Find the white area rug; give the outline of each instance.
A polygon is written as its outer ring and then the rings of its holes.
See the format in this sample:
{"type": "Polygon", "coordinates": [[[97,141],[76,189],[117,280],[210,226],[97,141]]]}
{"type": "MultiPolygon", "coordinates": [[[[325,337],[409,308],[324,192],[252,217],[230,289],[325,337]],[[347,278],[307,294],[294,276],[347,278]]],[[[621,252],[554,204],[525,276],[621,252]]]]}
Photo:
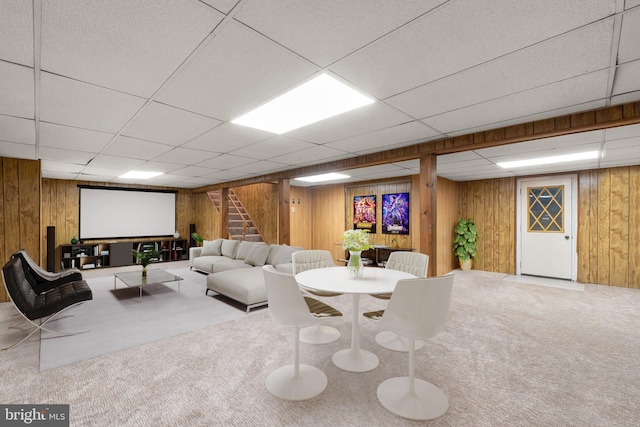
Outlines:
{"type": "Polygon", "coordinates": [[[147,285],[143,288],[142,302],[139,302],[139,288],[129,288],[118,280],[114,291],[114,276],[85,278],[93,291],[93,300],[70,309],[65,313],[73,316],[51,322],[50,327],[59,331],[74,332],[89,330],[89,332],[71,336],[61,336],[43,331],[41,335],[40,360],[40,369],[45,370],[165,338],[200,329],[209,326],[247,316],[242,308],[230,305],[209,294],[205,295],[206,283],[204,275],[184,268],[167,271],[183,278],[178,291],[178,282],[147,285]]]}

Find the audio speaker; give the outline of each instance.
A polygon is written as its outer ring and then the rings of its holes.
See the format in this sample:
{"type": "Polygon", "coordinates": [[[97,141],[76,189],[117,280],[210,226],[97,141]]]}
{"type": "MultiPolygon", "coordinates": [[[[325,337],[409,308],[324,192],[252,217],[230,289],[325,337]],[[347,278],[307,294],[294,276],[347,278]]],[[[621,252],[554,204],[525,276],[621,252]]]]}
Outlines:
{"type": "Polygon", "coordinates": [[[193,238],[192,235],[195,231],[196,233],[195,224],[190,224],[189,229],[190,242],[189,246],[192,247],[197,246],[197,244],[193,238]]]}
{"type": "Polygon", "coordinates": [[[47,258],[46,265],[47,271],[51,272],[55,272],[55,252],[56,252],[55,248],[56,244],[55,239],[55,226],[47,226],[46,237],[46,252],[47,258]]]}

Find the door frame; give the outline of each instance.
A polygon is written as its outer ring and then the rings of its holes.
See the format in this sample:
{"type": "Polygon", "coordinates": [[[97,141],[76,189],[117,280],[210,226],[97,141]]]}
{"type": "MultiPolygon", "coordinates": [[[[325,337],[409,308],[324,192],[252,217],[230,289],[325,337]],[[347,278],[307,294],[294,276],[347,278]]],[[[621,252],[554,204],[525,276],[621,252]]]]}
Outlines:
{"type": "Polygon", "coordinates": [[[547,180],[551,181],[557,178],[571,179],[571,217],[572,221],[571,232],[571,281],[577,281],[577,262],[578,264],[577,249],[578,215],[578,174],[566,174],[564,175],[555,175],[539,176],[521,177],[516,180],[516,275],[521,275],[522,239],[522,235],[524,224],[522,218],[522,191],[521,187],[523,181],[538,180],[547,180]]]}

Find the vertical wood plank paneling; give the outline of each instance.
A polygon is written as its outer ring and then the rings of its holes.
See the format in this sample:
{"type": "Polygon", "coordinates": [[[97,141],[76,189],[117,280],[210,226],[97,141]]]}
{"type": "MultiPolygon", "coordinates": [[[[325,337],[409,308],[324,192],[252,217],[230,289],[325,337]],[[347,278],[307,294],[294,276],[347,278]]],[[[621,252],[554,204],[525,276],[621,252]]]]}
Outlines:
{"type": "Polygon", "coordinates": [[[610,284],[610,267],[611,263],[610,244],[610,214],[611,210],[610,201],[611,188],[610,169],[598,170],[598,193],[597,197],[598,203],[598,257],[597,266],[598,272],[597,283],[606,284],[610,284]]]}
{"type": "Polygon", "coordinates": [[[578,220],[577,251],[578,255],[577,278],[578,282],[592,282],[589,267],[589,255],[591,248],[591,227],[590,216],[585,215],[590,211],[591,203],[591,187],[590,183],[591,175],[589,171],[581,171],[578,176],[578,220]]]}
{"type": "Polygon", "coordinates": [[[460,198],[459,183],[439,177],[437,183],[437,213],[436,224],[437,222],[436,239],[437,261],[435,268],[435,275],[443,275],[457,268],[458,264],[452,251],[453,245],[453,231],[460,215],[459,202],[460,198]]]}
{"type": "Polygon", "coordinates": [[[19,197],[19,207],[20,221],[19,232],[20,248],[26,250],[33,258],[37,262],[41,262],[40,238],[41,224],[41,194],[40,161],[19,160],[18,165],[19,181],[18,185],[19,197]]]}
{"type": "Polygon", "coordinates": [[[629,287],[629,262],[628,258],[629,248],[629,167],[611,169],[611,205],[610,228],[610,284],[614,286],[625,287],[629,287]]]}
{"type": "Polygon", "coordinates": [[[290,216],[291,222],[291,246],[299,246],[308,249],[312,249],[313,242],[312,237],[312,190],[308,188],[291,186],[291,197],[297,202],[291,205],[291,212],[290,216]]]}
{"type": "Polygon", "coordinates": [[[335,261],[344,257],[344,251],[339,244],[342,242],[342,234],[346,226],[345,190],[343,185],[330,185],[328,186],[321,186],[313,189],[312,216],[312,237],[313,241],[312,248],[317,249],[330,250],[335,261]]]}
{"type": "Polygon", "coordinates": [[[5,222],[8,226],[5,228],[4,243],[7,257],[20,248],[20,208],[18,159],[4,158],[4,192],[5,222]]]}
{"type": "Polygon", "coordinates": [[[630,175],[629,182],[629,247],[628,253],[629,267],[629,288],[640,289],[640,166],[633,166],[629,168],[630,175]]]}
{"type": "MultiPolygon", "coordinates": [[[[0,220],[0,260],[4,266],[4,264],[10,254],[7,254],[5,239],[5,230],[7,226],[5,214],[5,206],[4,183],[5,179],[4,172],[4,158],[0,157],[0,220]]],[[[7,294],[4,286],[0,286],[0,302],[4,302],[11,301],[7,294]]]]}

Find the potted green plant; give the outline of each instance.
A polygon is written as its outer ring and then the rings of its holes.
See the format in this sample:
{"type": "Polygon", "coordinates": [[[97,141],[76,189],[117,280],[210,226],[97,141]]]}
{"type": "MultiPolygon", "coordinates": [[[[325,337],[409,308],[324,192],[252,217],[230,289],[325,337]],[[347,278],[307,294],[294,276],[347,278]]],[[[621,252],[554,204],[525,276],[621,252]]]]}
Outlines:
{"type": "Polygon", "coordinates": [[[134,256],[137,260],[143,267],[142,272],[142,277],[147,277],[147,267],[153,260],[157,260],[159,254],[156,250],[142,251],[138,251],[134,249],[132,252],[134,256]]]}
{"type": "Polygon", "coordinates": [[[192,234],[191,232],[191,238],[200,246],[202,245],[204,240],[197,232],[193,232],[192,234]]]}
{"type": "Polygon", "coordinates": [[[471,269],[472,265],[472,258],[475,258],[477,254],[477,242],[478,234],[476,226],[472,219],[459,218],[459,219],[454,229],[454,236],[453,251],[458,259],[460,267],[463,271],[467,271],[471,269]]]}

